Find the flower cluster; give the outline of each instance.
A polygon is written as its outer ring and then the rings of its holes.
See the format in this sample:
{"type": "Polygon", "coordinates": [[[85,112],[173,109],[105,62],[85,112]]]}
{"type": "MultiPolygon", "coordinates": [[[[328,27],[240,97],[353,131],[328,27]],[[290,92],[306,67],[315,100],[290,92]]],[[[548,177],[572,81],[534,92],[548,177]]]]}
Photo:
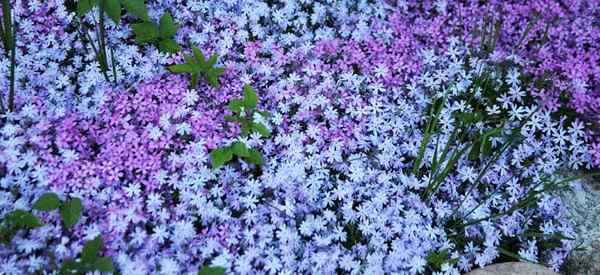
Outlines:
{"type": "MultiPolygon", "coordinates": [[[[15,0],[13,13],[17,24],[17,111],[0,117],[0,217],[17,208],[36,212],[31,203],[46,192],[54,192],[62,199],[80,198],[85,208],[82,218],[71,228],[63,228],[58,213],[36,213],[46,226],[18,232],[10,244],[0,246],[0,270],[12,273],[56,270],[60,264],[77,258],[84,245],[102,236],[103,252],[122,274],[179,274],[196,272],[204,265],[225,267],[229,273],[317,274],[458,273],[508,259],[538,262],[558,270],[574,246],[575,233],[565,206],[555,191],[570,187],[568,174],[600,165],[600,148],[593,125],[599,124],[598,80],[598,11],[590,1],[544,6],[545,0],[522,4],[500,1],[459,3],[442,1],[231,1],[147,1],[149,22],[157,22],[168,11],[180,27],[172,38],[181,45],[193,44],[207,54],[218,54],[218,66],[225,68],[216,86],[197,79],[173,74],[166,69],[168,65],[185,64],[183,52],[167,55],[152,44],[135,45],[131,23],[137,19],[127,14],[117,23],[106,21],[108,47],[114,50],[117,82],[107,83],[87,39],[77,30],[83,24],[94,25],[96,12],[78,18],[72,1],[15,0]],[[257,132],[242,136],[240,125],[225,118],[236,114],[226,104],[240,97],[246,85],[251,85],[260,99],[257,109],[270,113],[251,118],[269,130],[269,139],[257,132]],[[239,141],[261,152],[264,160],[260,166],[237,157],[216,170],[211,167],[210,152],[239,141]]],[[[9,62],[0,51],[0,97],[6,95],[9,62]]]]}

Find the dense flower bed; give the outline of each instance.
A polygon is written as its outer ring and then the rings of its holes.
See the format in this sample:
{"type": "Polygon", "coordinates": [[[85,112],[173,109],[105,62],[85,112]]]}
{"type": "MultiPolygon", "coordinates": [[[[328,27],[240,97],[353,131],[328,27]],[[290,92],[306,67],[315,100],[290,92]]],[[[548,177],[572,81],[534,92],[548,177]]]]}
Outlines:
{"type": "MultiPolygon", "coordinates": [[[[441,1],[283,1],[148,1],[148,17],[157,23],[168,10],[180,27],[173,38],[183,48],[175,53],[165,53],[154,44],[138,45],[139,36],[131,26],[140,19],[127,13],[118,23],[106,20],[106,40],[114,55],[114,71],[104,72],[90,43],[101,38],[96,33],[82,34],[83,27],[97,24],[96,8],[80,19],[74,1],[29,1],[10,1],[17,26],[16,69],[16,111],[4,114],[0,123],[0,215],[7,216],[15,209],[27,210],[39,217],[44,226],[18,231],[10,241],[0,246],[0,269],[8,274],[58,270],[70,260],[85,257],[81,252],[91,240],[102,235],[104,246],[98,253],[113,260],[114,268],[123,274],[184,274],[197,272],[202,266],[221,266],[231,273],[316,274],[459,273],[496,262],[515,260],[539,262],[558,270],[575,246],[575,233],[565,207],[555,191],[568,187],[574,173],[586,173],[600,162],[597,126],[600,122],[599,17],[598,3],[591,1],[533,1],[523,4],[501,1],[456,3],[441,1]],[[197,87],[190,89],[190,74],[173,74],[167,67],[184,62],[190,44],[219,57],[217,64],[225,68],[216,86],[200,77],[197,87]],[[254,132],[244,136],[244,128],[227,117],[236,110],[230,103],[246,96],[245,84],[255,87],[259,110],[250,120],[267,128],[269,135],[254,132]],[[83,216],[69,227],[62,212],[41,212],[34,203],[46,192],[56,193],[62,202],[76,197],[83,201],[83,216]],[[239,156],[215,170],[213,152],[238,141],[261,152],[263,163],[259,165],[239,156]]],[[[3,99],[8,93],[11,60],[1,47],[0,84],[3,99]]]]}

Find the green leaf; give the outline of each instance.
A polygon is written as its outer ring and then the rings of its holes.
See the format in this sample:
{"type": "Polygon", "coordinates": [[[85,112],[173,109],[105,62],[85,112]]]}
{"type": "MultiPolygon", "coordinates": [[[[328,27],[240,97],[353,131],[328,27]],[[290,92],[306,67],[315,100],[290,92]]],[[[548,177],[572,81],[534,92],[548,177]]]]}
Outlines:
{"type": "Polygon", "coordinates": [[[218,76],[211,72],[210,71],[207,75],[207,80],[211,86],[215,88],[219,88],[219,85],[218,76]]]}
{"type": "Polygon", "coordinates": [[[192,73],[190,81],[190,87],[195,88],[197,87],[198,79],[198,73],[194,72],[195,73],[192,73]]]}
{"type": "Polygon", "coordinates": [[[218,55],[215,53],[213,53],[207,62],[207,66],[208,68],[212,68],[216,63],[218,58],[218,55]]]}
{"type": "Polygon", "coordinates": [[[231,99],[228,105],[229,110],[235,113],[240,113],[243,106],[243,101],[238,99],[231,99]]]}
{"type": "Polygon", "coordinates": [[[147,21],[149,20],[148,11],[146,6],[144,2],[144,0],[123,0],[123,4],[126,10],[130,13],[142,19],[143,20],[147,21]]]}
{"type": "Polygon", "coordinates": [[[206,69],[205,65],[206,61],[204,55],[200,49],[196,47],[192,47],[192,51],[198,64],[199,64],[202,70],[205,71],[206,69]]]}
{"type": "Polygon", "coordinates": [[[169,12],[165,12],[160,19],[159,23],[160,37],[164,39],[170,38],[175,35],[178,29],[178,26],[173,19],[170,13],[169,12]]]}
{"type": "Polygon", "coordinates": [[[254,149],[249,149],[249,156],[245,159],[249,162],[256,165],[262,165],[264,162],[263,156],[262,155],[258,150],[254,149]]]}
{"type": "Polygon", "coordinates": [[[256,93],[250,85],[246,84],[243,88],[244,94],[244,106],[249,109],[253,109],[257,107],[258,97],[256,93]]]}
{"type": "Polygon", "coordinates": [[[93,7],[98,5],[98,0],[80,0],[77,5],[77,14],[81,17],[85,16],[93,7]]]}
{"type": "Polygon", "coordinates": [[[95,269],[101,272],[108,273],[113,273],[114,271],[114,267],[112,259],[109,257],[101,257],[97,259],[94,264],[95,269]]]}
{"type": "Polygon", "coordinates": [[[216,169],[223,165],[231,160],[233,156],[231,151],[230,148],[226,147],[227,148],[218,148],[214,150],[210,153],[211,160],[211,164],[214,170],[215,169],[216,169]]]}
{"type": "Polygon", "coordinates": [[[187,64],[175,64],[177,65],[172,65],[168,67],[169,70],[174,73],[193,73],[193,68],[191,65],[187,64]]]}
{"type": "Polygon", "coordinates": [[[60,269],[59,274],[63,275],[64,274],[80,274],[84,272],[84,269],[82,265],[74,260],[67,260],[63,262],[63,264],[60,269]]]}
{"type": "Polygon", "coordinates": [[[198,273],[198,275],[224,275],[226,270],[225,268],[221,267],[212,267],[204,266],[198,273]]]}
{"type": "Polygon", "coordinates": [[[229,122],[233,122],[238,121],[238,118],[235,116],[230,115],[226,115],[225,117],[224,115],[224,120],[229,122]]]}
{"type": "Polygon", "coordinates": [[[149,22],[143,22],[141,23],[137,23],[132,26],[134,32],[136,37],[135,38],[137,43],[141,44],[155,41],[159,36],[159,31],[158,27],[155,23],[149,22]]]}
{"type": "Polygon", "coordinates": [[[238,141],[236,143],[235,141],[231,147],[233,155],[234,154],[241,157],[249,157],[250,155],[248,147],[243,143],[238,141]]]}
{"type": "Polygon", "coordinates": [[[6,219],[8,222],[13,224],[19,228],[24,228],[31,229],[39,227],[43,225],[36,216],[31,213],[27,211],[18,209],[11,212],[7,215],[6,219]]]}
{"type": "Polygon", "coordinates": [[[92,240],[87,241],[84,245],[81,255],[81,260],[85,263],[93,263],[95,260],[99,252],[103,245],[103,240],[102,238],[99,234],[97,237],[92,240]]]}
{"type": "Polygon", "coordinates": [[[81,218],[83,207],[81,199],[77,198],[73,198],[62,205],[60,211],[61,217],[65,227],[69,228],[75,225],[79,220],[81,218]]]}
{"type": "Polygon", "coordinates": [[[270,137],[270,132],[267,127],[260,123],[253,123],[252,125],[252,129],[257,132],[263,137],[267,138],[270,137]]]}
{"type": "Polygon", "coordinates": [[[40,196],[40,198],[33,204],[32,208],[40,211],[44,211],[46,212],[54,210],[60,207],[60,200],[58,196],[54,193],[45,193],[40,196]]]}
{"type": "Polygon", "coordinates": [[[175,53],[179,52],[181,49],[180,45],[175,41],[171,39],[162,39],[164,40],[160,40],[159,45],[160,50],[164,52],[175,53]]]}
{"type": "Polygon", "coordinates": [[[112,20],[118,25],[120,21],[121,13],[121,5],[119,0],[101,0],[104,1],[104,5],[105,11],[108,16],[112,20]]]}

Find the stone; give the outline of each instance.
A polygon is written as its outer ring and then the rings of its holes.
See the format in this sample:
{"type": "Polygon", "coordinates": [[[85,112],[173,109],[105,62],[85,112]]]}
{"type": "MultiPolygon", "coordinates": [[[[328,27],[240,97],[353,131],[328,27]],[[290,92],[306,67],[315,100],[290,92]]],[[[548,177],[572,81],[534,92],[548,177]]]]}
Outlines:
{"type": "Polygon", "coordinates": [[[479,269],[473,270],[465,275],[557,275],[559,274],[546,267],[537,264],[518,262],[510,262],[504,263],[490,265],[479,269]]]}

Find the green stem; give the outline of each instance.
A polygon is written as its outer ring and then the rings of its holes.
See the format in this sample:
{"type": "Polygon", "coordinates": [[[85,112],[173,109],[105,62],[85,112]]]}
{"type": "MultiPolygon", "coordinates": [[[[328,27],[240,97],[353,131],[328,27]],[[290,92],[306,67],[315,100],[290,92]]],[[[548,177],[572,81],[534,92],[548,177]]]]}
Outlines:
{"type": "Polygon", "coordinates": [[[15,108],[14,100],[15,94],[15,78],[16,56],[16,27],[15,29],[13,25],[12,31],[11,46],[11,53],[10,76],[10,85],[8,103],[8,108],[10,112],[13,112],[15,108]]]}

